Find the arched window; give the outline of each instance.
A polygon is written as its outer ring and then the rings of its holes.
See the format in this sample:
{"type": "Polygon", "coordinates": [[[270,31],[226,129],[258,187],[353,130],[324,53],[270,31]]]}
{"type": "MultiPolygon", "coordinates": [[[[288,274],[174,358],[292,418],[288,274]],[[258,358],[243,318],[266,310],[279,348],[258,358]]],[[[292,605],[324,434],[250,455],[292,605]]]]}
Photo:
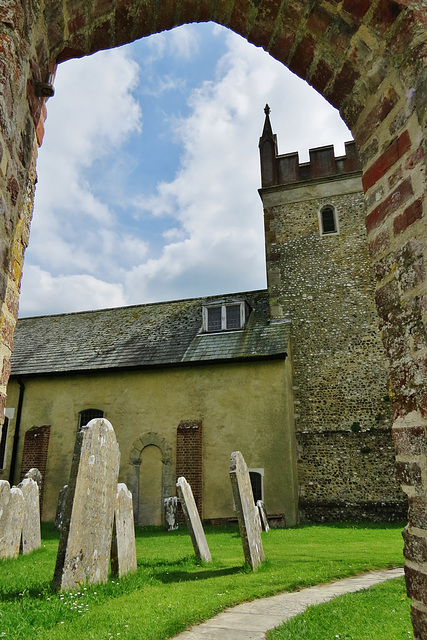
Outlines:
{"type": "Polygon", "coordinates": [[[87,425],[91,420],[97,418],[101,418],[104,416],[104,412],[102,410],[94,409],[87,409],[79,412],[79,418],[78,427],[79,429],[83,426],[87,425]]]}
{"type": "Polygon", "coordinates": [[[321,209],[319,216],[320,230],[321,235],[338,234],[338,227],[336,214],[335,209],[331,206],[327,205],[321,209]]]}

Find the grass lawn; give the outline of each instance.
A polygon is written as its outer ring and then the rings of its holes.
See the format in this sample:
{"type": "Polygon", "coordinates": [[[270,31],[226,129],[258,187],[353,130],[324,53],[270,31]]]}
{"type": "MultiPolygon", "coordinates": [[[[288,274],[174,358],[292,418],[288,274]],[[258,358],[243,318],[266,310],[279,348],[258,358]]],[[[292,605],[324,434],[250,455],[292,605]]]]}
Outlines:
{"type": "Polygon", "coordinates": [[[267,640],[405,640],[412,639],[413,635],[410,618],[410,601],[406,595],[405,582],[403,578],[398,578],[374,586],[362,591],[341,596],[330,602],[308,608],[305,612],[290,620],[282,626],[267,633],[267,640]]]}
{"type": "Polygon", "coordinates": [[[42,548],[29,555],[0,563],[0,637],[19,640],[66,640],[87,639],[106,640],[112,637],[129,640],[163,640],[199,621],[211,617],[222,609],[243,601],[357,574],[370,569],[398,566],[403,564],[401,525],[319,525],[272,531],[262,535],[266,559],[257,572],[252,572],[244,565],[242,547],[237,528],[206,527],[206,535],[213,559],[212,563],[196,563],[190,538],[185,528],[168,533],[161,528],[149,527],[136,529],[138,571],[118,581],[109,580],[107,584],[80,588],[79,592],[52,593],[50,586],[55,563],[58,538],[51,525],[44,525],[42,548]]]}

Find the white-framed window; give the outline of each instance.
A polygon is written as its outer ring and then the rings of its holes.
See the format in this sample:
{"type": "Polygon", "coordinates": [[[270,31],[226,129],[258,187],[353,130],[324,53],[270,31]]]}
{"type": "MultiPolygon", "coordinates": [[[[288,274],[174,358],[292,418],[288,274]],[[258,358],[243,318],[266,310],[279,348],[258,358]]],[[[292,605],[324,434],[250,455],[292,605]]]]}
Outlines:
{"type": "Polygon", "coordinates": [[[262,500],[264,503],[264,468],[248,468],[255,504],[256,504],[258,500],[262,500]]]}
{"type": "Polygon", "coordinates": [[[338,222],[337,216],[335,208],[331,205],[326,205],[321,208],[318,214],[319,218],[319,227],[321,236],[328,235],[335,235],[339,233],[338,222]]]}
{"type": "Polygon", "coordinates": [[[234,301],[233,302],[213,303],[203,307],[203,330],[210,333],[215,332],[238,330],[243,328],[249,313],[249,307],[244,301],[234,301]]]}

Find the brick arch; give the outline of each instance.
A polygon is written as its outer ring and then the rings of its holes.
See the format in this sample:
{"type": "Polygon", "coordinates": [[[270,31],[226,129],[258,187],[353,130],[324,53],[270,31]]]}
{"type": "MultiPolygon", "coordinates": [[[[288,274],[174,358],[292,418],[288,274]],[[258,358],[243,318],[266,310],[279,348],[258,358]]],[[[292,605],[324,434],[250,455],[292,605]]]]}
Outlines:
{"type": "Polygon", "coordinates": [[[427,106],[423,93],[427,82],[425,67],[427,15],[423,0],[239,0],[46,0],[43,11],[29,0],[0,0],[0,189],[0,295],[2,300],[1,337],[2,375],[0,383],[0,400],[4,401],[14,325],[16,319],[23,254],[27,244],[35,180],[35,158],[42,139],[45,106],[34,90],[58,62],[124,44],[143,36],[189,22],[216,21],[262,47],[323,94],[337,108],[352,131],[359,148],[364,172],[363,183],[366,194],[368,242],[377,279],[377,304],[383,341],[390,364],[390,387],[395,409],[394,433],[400,477],[410,499],[409,525],[405,533],[408,592],[414,598],[413,617],[416,637],[427,637],[427,572],[421,562],[427,561],[427,478],[424,471],[427,453],[427,332],[427,290],[424,257],[427,252],[425,138],[427,106]]]}

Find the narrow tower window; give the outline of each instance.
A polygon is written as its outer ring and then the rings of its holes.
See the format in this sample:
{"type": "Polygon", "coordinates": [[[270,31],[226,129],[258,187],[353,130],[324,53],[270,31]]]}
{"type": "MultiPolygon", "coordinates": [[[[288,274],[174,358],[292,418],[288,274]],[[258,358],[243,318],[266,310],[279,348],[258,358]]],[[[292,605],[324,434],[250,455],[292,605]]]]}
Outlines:
{"type": "Polygon", "coordinates": [[[338,229],[336,215],[334,208],[330,206],[325,206],[320,213],[320,225],[321,235],[338,234],[338,229]]]}

